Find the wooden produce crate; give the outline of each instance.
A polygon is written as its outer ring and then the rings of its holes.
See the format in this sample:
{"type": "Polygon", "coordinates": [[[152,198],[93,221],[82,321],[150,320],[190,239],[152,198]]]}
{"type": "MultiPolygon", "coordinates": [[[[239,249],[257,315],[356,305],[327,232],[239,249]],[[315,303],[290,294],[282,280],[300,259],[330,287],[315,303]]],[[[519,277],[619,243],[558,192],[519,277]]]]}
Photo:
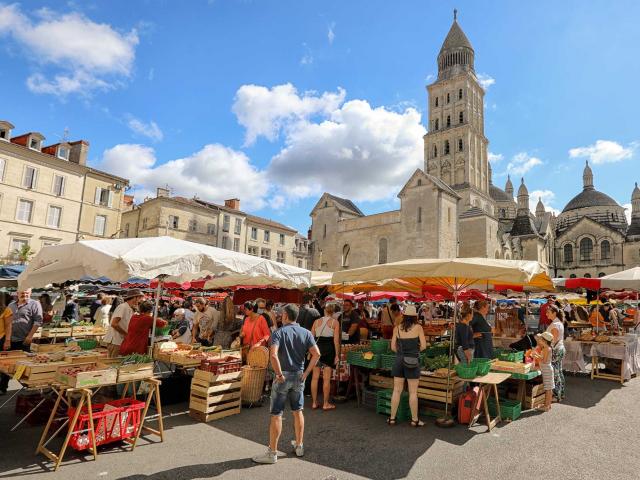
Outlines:
{"type": "Polygon", "coordinates": [[[370,374],[369,377],[369,385],[373,387],[388,389],[393,389],[394,383],[393,378],[381,375],[375,374],[370,374]]]}
{"type": "Polygon", "coordinates": [[[85,354],[73,353],[69,352],[64,358],[64,361],[71,364],[86,363],[90,363],[99,361],[102,357],[102,355],[98,353],[85,354]]]}
{"type": "Polygon", "coordinates": [[[62,351],[66,350],[66,345],[63,343],[54,344],[46,343],[33,343],[29,346],[31,351],[37,353],[48,353],[62,351]]]}
{"type": "Polygon", "coordinates": [[[184,355],[176,353],[172,353],[170,358],[170,362],[185,368],[195,367],[199,366],[201,362],[201,358],[190,358],[184,355]]]}
{"type": "Polygon", "coordinates": [[[72,327],[55,327],[57,328],[43,329],[41,331],[41,338],[53,338],[68,337],[72,336],[72,327]]]}
{"type": "Polygon", "coordinates": [[[455,404],[459,396],[462,392],[465,381],[456,375],[451,377],[449,381],[449,391],[447,394],[447,377],[443,377],[437,376],[429,372],[422,372],[419,382],[418,393],[418,397],[422,399],[432,401],[444,403],[455,404]]]}
{"type": "Polygon", "coordinates": [[[491,370],[494,371],[506,372],[515,373],[526,374],[530,372],[533,365],[532,363],[528,363],[514,362],[497,360],[492,363],[491,370]]]}
{"type": "Polygon", "coordinates": [[[544,387],[543,383],[535,384],[528,383],[526,387],[526,394],[523,409],[531,409],[540,407],[544,406],[545,398],[545,394],[544,387]]]}
{"type": "Polygon", "coordinates": [[[78,367],[82,365],[94,365],[98,368],[92,371],[80,372],[75,376],[69,375],[63,372],[64,366],[59,367],[56,373],[55,380],[60,383],[68,385],[74,388],[78,388],[94,386],[116,384],[118,373],[117,369],[101,363],[92,363],[90,364],[79,364],[73,365],[78,367]]]}
{"type": "Polygon", "coordinates": [[[241,383],[242,371],[228,373],[217,375],[201,370],[196,370],[192,381],[189,407],[191,416],[197,420],[207,422],[233,415],[240,413],[241,407],[241,383]]]}
{"type": "Polygon", "coordinates": [[[29,383],[46,383],[55,381],[57,369],[60,367],[68,366],[68,363],[62,361],[58,362],[38,363],[27,361],[18,361],[16,364],[16,369],[21,365],[25,365],[25,368],[19,380],[29,383]]]}
{"type": "Polygon", "coordinates": [[[70,328],[72,328],[71,332],[72,336],[76,336],[89,335],[93,334],[94,330],[93,326],[73,326],[70,328]]]}
{"type": "Polygon", "coordinates": [[[27,358],[27,353],[21,350],[11,350],[9,351],[0,351],[0,371],[12,375],[15,371],[16,362],[27,358]]]}
{"type": "Polygon", "coordinates": [[[120,382],[149,379],[155,375],[153,371],[154,367],[154,363],[145,363],[143,364],[134,364],[122,365],[118,367],[117,381],[120,382]]]}

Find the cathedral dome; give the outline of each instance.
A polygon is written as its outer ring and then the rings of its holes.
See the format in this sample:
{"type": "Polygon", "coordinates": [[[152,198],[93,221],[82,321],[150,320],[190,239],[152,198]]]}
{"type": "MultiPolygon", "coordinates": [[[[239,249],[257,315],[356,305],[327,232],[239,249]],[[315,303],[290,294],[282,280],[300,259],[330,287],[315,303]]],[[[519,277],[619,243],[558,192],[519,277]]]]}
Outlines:
{"type": "Polygon", "coordinates": [[[594,189],[595,190],[584,190],[573,198],[563,209],[563,213],[573,210],[590,207],[619,207],[618,203],[613,199],[607,195],[594,189]]]}
{"type": "Polygon", "coordinates": [[[474,51],[469,40],[461,28],[457,21],[457,10],[454,10],[454,21],[443,43],[438,56],[438,79],[451,78],[460,72],[469,71],[474,72],[474,51]]]}

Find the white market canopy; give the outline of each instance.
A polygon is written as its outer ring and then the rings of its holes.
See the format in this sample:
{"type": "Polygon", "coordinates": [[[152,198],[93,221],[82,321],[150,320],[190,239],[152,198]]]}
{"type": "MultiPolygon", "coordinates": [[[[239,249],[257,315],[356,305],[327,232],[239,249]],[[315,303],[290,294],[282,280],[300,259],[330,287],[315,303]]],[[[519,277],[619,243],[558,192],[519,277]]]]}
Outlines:
{"type": "Polygon", "coordinates": [[[115,282],[124,282],[133,277],[152,279],[163,276],[166,281],[183,282],[208,276],[216,277],[220,287],[239,285],[270,285],[283,288],[304,288],[310,285],[311,271],[241,253],[164,236],[157,237],[81,241],[71,244],[45,247],[37,254],[18,278],[19,288],[43,288],[51,284],[80,280],[84,277],[106,277],[115,282]]]}
{"type": "Polygon", "coordinates": [[[388,279],[396,279],[411,283],[418,286],[437,285],[444,286],[453,290],[457,290],[474,286],[480,287],[489,284],[493,286],[536,287],[534,288],[553,290],[553,285],[543,266],[537,261],[504,260],[479,258],[450,258],[448,259],[413,259],[336,272],[332,276],[333,284],[360,282],[376,282],[388,279]]]}
{"type": "Polygon", "coordinates": [[[629,290],[640,291],[640,267],[636,267],[602,277],[596,278],[559,278],[553,279],[554,284],[559,287],[570,289],[578,289],[582,288],[592,290],[629,290]]]}

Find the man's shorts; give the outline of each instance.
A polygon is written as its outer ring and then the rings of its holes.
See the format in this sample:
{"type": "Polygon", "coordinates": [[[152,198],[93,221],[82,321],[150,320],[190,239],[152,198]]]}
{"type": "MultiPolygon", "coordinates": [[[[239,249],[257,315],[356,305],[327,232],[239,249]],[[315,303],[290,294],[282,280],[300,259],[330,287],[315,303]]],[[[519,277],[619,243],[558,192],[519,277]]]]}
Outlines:
{"type": "Polygon", "coordinates": [[[288,399],[290,407],[293,412],[302,410],[304,406],[304,387],[305,383],[302,379],[303,371],[297,372],[283,372],[285,379],[281,384],[275,378],[272,384],[270,406],[270,414],[276,416],[281,416],[283,413],[287,399],[288,399]]]}

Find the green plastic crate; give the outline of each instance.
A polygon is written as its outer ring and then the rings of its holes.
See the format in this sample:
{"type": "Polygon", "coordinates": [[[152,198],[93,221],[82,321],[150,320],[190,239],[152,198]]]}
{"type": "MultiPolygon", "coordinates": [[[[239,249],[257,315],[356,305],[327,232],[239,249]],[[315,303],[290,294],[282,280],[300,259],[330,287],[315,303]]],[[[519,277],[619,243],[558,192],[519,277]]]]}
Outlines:
{"type": "MultiPolygon", "coordinates": [[[[500,403],[501,417],[507,419],[514,420],[518,419],[521,415],[522,411],[520,402],[512,400],[501,400],[500,403]]],[[[495,399],[492,397],[488,399],[489,412],[492,417],[494,417],[497,415],[497,411],[495,399]]]]}
{"type": "MultiPolygon", "coordinates": [[[[378,413],[390,416],[391,410],[391,398],[393,391],[392,389],[385,389],[377,392],[376,411],[378,413]]],[[[400,400],[396,416],[397,421],[406,421],[411,420],[411,413],[409,405],[409,399],[408,392],[403,391],[400,400]]]]}
{"type": "Polygon", "coordinates": [[[372,369],[376,369],[380,368],[380,364],[381,356],[378,354],[374,354],[372,360],[366,360],[362,357],[365,352],[352,351],[347,353],[347,363],[356,366],[372,369]]]}
{"type": "Polygon", "coordinates": [[[516,362],[523,362],[524,360],[524,352],[522,351],[517,352],[515,351],[504,351],[499,353],[498,357],[501,361],[516,362]]]}
{"type": "Polygon", "coordinates": [[[469,365],[460,363],[455,365],[456,372],[460,378],[467,379],[474,379],[477,375],[478,365],[473,363],[469,365]]]}
{"type": "Polygon", "coordinates": [[[383,354],[381,355],[380,356],[381,360],[380,361],[380,367],[381,369],[390,370],[392,369],[395,363],[396,355],[394,354],[383,354]]]}
{"type": "Polygon", "coordinates": [[[377,354],[385,354],[390,352],[390,341],[386,339],[377,339],[379,340],[373,339],[375,340],[371,340],[371,351],[377,354]]]}
{"type": "Polygon", "coordinates": [[[448,355],[449,351],[449,347],[439,346],[431,346],[433,347],[428,347],[424,352],[424,354],[428,357],[434,357],[442,355],[448,355]]]}
{"type": "Polygon", "coordinates": [[[82,350],[91,350],[97,347],[98,346],[98,342],[96,340],[92,339],[84,339],[82,340],[77,340],[77,344],[81,349],[82,350]]]}
{"type": "Polygon", "coordinates": [[[476,366],[477,370],[476,372],[476,376],[482,376],[486,375],[490,372],[491,366],[491,361],[487,359],[480,359],[482,358],[475,359],[474,357],[471,364],[476,366]]]}

